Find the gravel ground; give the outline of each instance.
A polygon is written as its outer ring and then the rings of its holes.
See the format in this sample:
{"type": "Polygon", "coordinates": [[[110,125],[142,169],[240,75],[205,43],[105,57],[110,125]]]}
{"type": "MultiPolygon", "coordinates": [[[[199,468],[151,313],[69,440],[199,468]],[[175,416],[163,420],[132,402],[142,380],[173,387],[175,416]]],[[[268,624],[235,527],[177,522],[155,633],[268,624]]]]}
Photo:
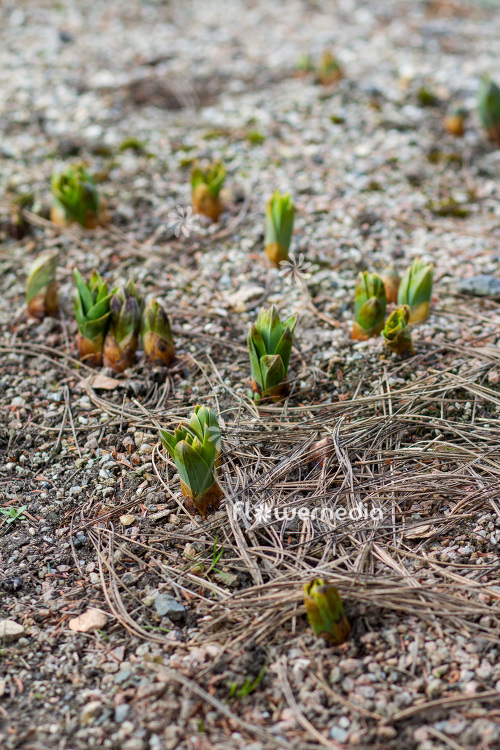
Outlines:
{"type": "Polygon", "coordinates": [[[0,7],[0,192],[0,500],[2,508],[26,506],[25,515],[11,523],[0,519],[0,619],[12,621],[0,650],[0,747],[71,750],[101,747],[128,750],[184,750],[346,747],[422,750],[500,748],[500,583],[498,575],[500,528],[500,349],[499,283],[484,296],[471,276],[496,274],[500,256],[499,151],[483,136],[475,106],[480,76],[497,72],[500,10],[496,5],[438,0],[407,2],[246,1],[148,2],[16,0],[0,7]],[[94,268],[116,283],[133,276],[146,295],[164,302],[176,336],[177,358],[169,372],[147,369],[141,353],[135,368],[98,386],[87,367],[78,366],[71,292],[75,265],[86,275],[94,268]],[[417,255],[436,264],[432,317],[414,331],[415,356],[402,360],[384,351],[381,341],[350,342],[356,273],[392,265],[402,272],[417,255]],[[201,401],[219,411],[223,425],[223,477],[227,500],[207,522],[184,513],[176,473],[158,454],[156,425],[172,426],[201,401]],[[285,314],[300,313],[291,368],[292,395],[284,407],[255,408],[250,402],[245,334],[261,305],[273,303],[285,314]],[[113,222],[106,229],[61,231],[47,222],[51,170],[79,157],[87,162],[108,202],[113,222]],[[231,498],[287,505],[353,501],[355,496],[384,509],[382,525],[348,523],[335,531],[323,524],[234,520],[231,498]],[[306,622],[300,589],[316,570],[337,583],[353,630],[347,643],[334,649],[313,636],[306,622]],[[222,220],[213,227],[195,220],[179,238],[168,224],[190,206],[190,167],[196,159],[223,159],[228,169],[222,220]],[[300,274],[293,280],[268,267],[263,251],[264,199],[277,188],[292,191],[297,209],[293,247],[300,274]],[[60,319],[36,322],[25,315],[24,285],[33,258],[45,249],[59,249],[60,319]],[[326,48],[337,54],[345,76],[332,86],[319,85],[313,73],[297,75],[296,60],[305,53],[317,61],[326,48]],[[27,190],[36,194],[25,237],[9,237],[9,198],[27,190]],[[308,469],[307,447],[326,432],[335,442],[335,456],[323,471],[308,469]],[[442,121],[451,102],[461,102],[470,113],[464,137],[446,135],[442,121]],[[95,618],[88,632],[75,632],[69,625],[79,614],[95,618]],[[435,98],[423,107],[423,88],[435,98]]]}

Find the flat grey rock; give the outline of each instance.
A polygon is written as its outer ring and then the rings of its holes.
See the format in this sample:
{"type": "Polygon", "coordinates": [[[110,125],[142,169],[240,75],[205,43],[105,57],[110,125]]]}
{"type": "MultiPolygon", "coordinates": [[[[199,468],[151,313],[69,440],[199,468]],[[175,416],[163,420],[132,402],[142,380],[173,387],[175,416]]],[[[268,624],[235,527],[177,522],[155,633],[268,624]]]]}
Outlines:
{"type": "Polygon", "coordinates": [[[184,622],[186,615],[186,611],[184,606],[176,600],[173,596],[165,594],[159,594],[155,600],[155,609],[159,617],[169,617],[174,622],[184,622]]]}
{"type": "Polygon", "coordinates": [[[457,284],[457,291],[468,295],[482,297],[500,297],[500,279],[490,275],[483,274],[460,280],[457,284]]]}

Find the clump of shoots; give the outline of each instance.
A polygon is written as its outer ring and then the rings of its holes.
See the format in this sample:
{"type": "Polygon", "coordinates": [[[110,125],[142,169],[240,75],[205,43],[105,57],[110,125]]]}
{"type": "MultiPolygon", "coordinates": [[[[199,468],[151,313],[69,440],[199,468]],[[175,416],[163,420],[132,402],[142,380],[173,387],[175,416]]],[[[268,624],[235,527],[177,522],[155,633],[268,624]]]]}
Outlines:
{"type": "Polygon", "coordinates": [[[109,221],[109,217],[104,199],[100,197],[94,180],[82,162],[67,167],[62,173],[53,173],[51,183],[53,202],[51,210],[51,220],[56,224],[62,227],[66,227],[75,222],[88,229],[92,229],[99,225],[103,226],[109,221]]]}
{"type": "Polygon", "coordinates": [[[408,305],[410,310],[409,323],[417,323],[426,319],[429,315],[433,283],[433,264],[425,264],[418,257],[407,270],[402,278],[398,293],[398,305],[408,305]]]}
{"type": "Polygon", "coordinates": [[[444,119],[444,126],[446,131],[451,135],[458,137],[463,136],[465,131],[465,123],[467,116],[467,112],[462,106],[453,106],[447,113],[444,119]]]}
{"type": "Polygon", "coordinates": [[[209,407],[197,405],[189,420],[189,426],[193,432],[202,437],[206,431],[209,436],[211,441],[214,445],[215,451],[215,465],[217,469],[220,464],[221,442],[221,436],[220,427],[216,415],[209,407]]]}
{"type": "Polygon", "coordinates": [[[310,73],[315,70],[315,65],[311,55],[302,52],[299,56],[296,62],[296,68],[297,72],[301,74],[310,73]]]}
{"type": "Polygon", "coordinates": [[[222,205],[220,197],[220,193],[226,176],[226,169],[221,161],[217,161],[204,170],[199,167],[194,168],[191,175],[192,197],[192,203],[195,212],[206,216],[214,222],[217,222],[222,211],[222,205]]]}
{"type": "Polygon", "coordinates": [[[145,357],[147,361],[150,365],[163,365],[168,366],[174,357],[174,347],[172,334],[168,317],[164,309],[156,299],[149,302],[144,311],[141,324],[141,332],[145,357]]]}
{"type": "Polygon", "coordinates": [[[217,418],[210,408],[197,405],[188,423],[181,423],[173,434],[163,430],[159,431],[161,442],[173,460],[180,477],[182,493],[193,505],[203,518],[207,517],[208,512],[219,508],[221,498],[223,494],[217,480],[217,473],[216,469],[220,453],[220,430],[217,418]]]}
{"type": "Polygon", "coordinates": [[[125,286],[118,289],[112,296],[110,302],[110,322],[109,329],[104,342],[104,364],[119,373],[133,365],[138,345],[141,323],[141,316],[142,300],[138,294],[133,281],[129,280],[125,286]]]}
{"type": "Polygon", "coordinates": [[[342,600],[336,588],[331,584],[325,583],[324,579],[314,579],[313,581],[304,585],[304,599],[309,623],[316,635],[322,637],[332,645],[341,645],[347,638],[351,629],[350,625],[345,616],[342,600]]]}
{"type": "Polygon", "coordinates": [[[414,352],[411,331],[409,327],[410,315],[410,308],[406,305],[402,305],[394,310],[388,318],[382,333],[385,342],[389,349],[395,353],[400,355],[407,352],[414,352]]]}
{"type": "Polygon", "coordinates": [[[274,194],[269,198],[266,204],[265,245],[265,250],[269,259],[274,266],[279,267],[280,263],[288,260],[293,230],[295,208],[293,200],[289,194],[282,195],[277,189],[274,194]]]}
{"type": "Polygon", "coordinates": [[[40,320],[47,316],[56,317],[58,310],[58,298],[56,274],[58,259],[58,253],[50,253],[42,255],[35,261],[31,267],[27,281],[26,292],[26,298],[28,309],[28,313],[32,316],[40,320]]]}
{"type": "Polygon", "coordinates": [[[395,269],[391,267],[387,267],[380,275],[385,287],[386,293],[386,300],[387,304],[396,303],[400,281],[399,275],[395,269]]]}
{"type": "Polygon", "coordinates": [[[75,315],[79,329],[78,340],[80,359],[90,366],[98,366],[102,365],[104,341],[109,326],[110,310],[110,301],[114,290],[108,293],[108,286],[97,271],[93,272],[88,285],[84,280],[77,268],[73,272],[76,288],[73,297],[75,315]]]}
{"type": "Polygon", "coordinates": [[[330,85],[340,80],[343,76],[343,71],[341,66],[336,57],[330,51],[325,51],[321,57],[317,72],[317,81],[323,85],[330,85]]]}
{"type": "Polygon", "coordinates": [[[385,286],[383,281],[376,273],[360,272],[357,278],[355,292],[355,317],[351,339],[363,341],[379,335],[384,325],[387,301],[385,286]]]}
{"type": "Polygon", "coordinates": [[[481,121],[489,138],[495,142],[500,143],[500,87],[488,76],[484,76],[480,85],[478,99],[478,108],[481,121]]]}
{"type": "Polygon", "coordinates": [[[255,400],[259,401],[263,398],[269,398],[274,401],[278,401],[288,394],[289,388],[287,375],[293,340],[293,334],[297,320],[296,315],[292,316],[282,324],[276,307],[274,305],[266,310],[260,309],[256,322],[251,325],[247,340],[249,351],[252,381],[251,385],[255,400]]]}

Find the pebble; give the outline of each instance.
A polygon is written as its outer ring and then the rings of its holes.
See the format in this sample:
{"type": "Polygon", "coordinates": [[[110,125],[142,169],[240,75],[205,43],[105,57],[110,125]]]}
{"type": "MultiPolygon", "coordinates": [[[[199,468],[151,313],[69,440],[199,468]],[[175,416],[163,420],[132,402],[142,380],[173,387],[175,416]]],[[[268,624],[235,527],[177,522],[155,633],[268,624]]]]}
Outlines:
{"type": "Polygon", "coordinates": [[[186,617],[186,608],[172,596],[167,594],[159,594],[154,601],[156,613],[160,617],[167,617],[176,623],[181,623],[185,621],[186,617]]]}
{"type": "Polygon", "coordinates": [[[329,735],[331,739],[336,741],[342,743],[346,742],[348,735],[348,730],[344,729],[339,726],[335,726],[331,728],[329,735]]]}
{"type": "Polygon", "coordinates": [[[124,526],[128,526],[132,525],[135,521],[135,515],[131,514],[126,514],[121,516],[120,517],[120,523],[124,526]]]}
{"type": "Polygon", "coordinates": [[[128,680],[132,676],[132,671],[130,667],[122,665],[119,671],[115,676],[113,680],[115,684],[120,684],[128,680]]]}
{"type": "Polygon", "coordinates": [[[9,642],[14,641],[21,637],[25,632],[24,627],[18,623],[12,620],[8,619],[0,620],[0,645],[2,641],[9,642]]]}
{"type": "Polygon", "coordinates": [[[104,704],[99,701],[91,701],[82,708],[80,714],[80,723],[85,726],[93,719],[97,717],[105,708],[104,704]]]}
{"type": "Polygon", "coordinates": [[[464,718],[460,717],[456,717],[448,720],[439,722],[435,725],[438,730],[443,732],[448,735],[453,736],[457,736],[461,734],[464,730],[466,726],[466,722],[464,718]]]}
{"type": "Polygon", "coordinates": [[[95,608],[90,608],[78,616],[69,620],[68,625],[69,629],[76,632],[86,633],[95,630],[100,629],[106,626],[108,619],[105,613],[95,608]]]}
{"type": "Polygon", "coordinates": [[[500,279],[499,279],[491,275],[481,274],[458,281],[456,285],[457,291],[461,293],[474,296],[496,298],[500,298],[500,279]]]}
{"type": "Polygon", "coordinates": [[[121,750],[146,750],[146,745],[145,741],[139,738],[134,737],[125,741],[121,746],[121,750]]]}
{"type": "Polygon", "coordinates": [[[244,286],[234,292],[226,295],[227,303],[233,308],[235,312],[245,312],[247,308],[247,304],[250,300],[262,297],[265,290],[262,286],[254,285],[244,286]]]}
{"type": "Polygon", "coordinates": [[[122,703],[115,708],[114,713],[114,720],[118,723],[122,723],[128,715],[130,710],[130,706],[126,703],[122,703]]]}
{"type": "Polygon", "coordinates": [[[443,692],[444,686],[443,682],[441,680],[436,678],[429,681],[426,689],[426,693],[429,698],[437,698],[443,692]]]}

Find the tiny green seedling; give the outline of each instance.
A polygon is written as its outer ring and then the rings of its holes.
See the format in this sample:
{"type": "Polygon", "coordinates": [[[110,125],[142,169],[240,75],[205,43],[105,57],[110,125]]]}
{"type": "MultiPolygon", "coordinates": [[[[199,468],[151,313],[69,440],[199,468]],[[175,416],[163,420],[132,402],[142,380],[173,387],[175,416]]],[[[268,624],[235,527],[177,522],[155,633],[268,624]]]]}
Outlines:
{"type": "Polygon", "coordinates": [[[261,669],[255,680],[251,681],[248,677],[240,688],[238,688],[237,683],[233,683],[230,690],[230,697],[239,699],[240,700],[252,693],[256,689],[260,683],[265,673],[266,669],[266,664],[261,669]]]}
{"type": "Polygon", "coordinates": [[[225,548],[221,545],[220,549],[217,551],[217,546],[218,536],[216,536],[212,553],[212,562],[209,568],[206,573],[206,576],[212,572],[216,572],[222,575],[224,575],[223,571],[222,571],[216,567],[218,562],[222,556],[225,548]]]}
{"type": "Polygon", "coordinates": [[[17,509],[13,507],[7,508],[0,508],[0,513],[4,516],[6,523],[13,523],[18,520],[25,520],[24,512],[27,508],[27,504],[17,509]]]}

